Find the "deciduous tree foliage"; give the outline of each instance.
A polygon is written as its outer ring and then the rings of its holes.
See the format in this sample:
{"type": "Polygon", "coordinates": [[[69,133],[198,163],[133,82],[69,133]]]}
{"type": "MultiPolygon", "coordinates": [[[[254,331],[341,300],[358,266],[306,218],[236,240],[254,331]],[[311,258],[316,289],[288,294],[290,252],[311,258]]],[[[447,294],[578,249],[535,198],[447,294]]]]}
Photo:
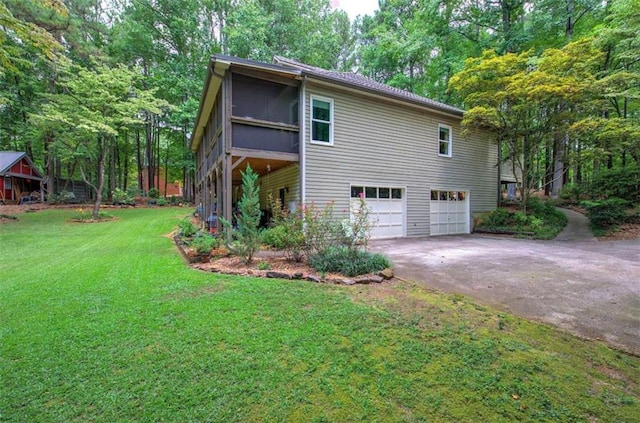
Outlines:
{"type": "Polygon", "coordinates": [[[535,175],[535,163],[544,148],[557,134],[564,135],[571,123],[577,120],[575,111],[588,101],[588,92],[595,80],[593,72],[599,55],[589,38],[568,45],[561,49],[547,49],[542,55],[536,55],[531,52],[498,54],[493,51],[486,51],[481,57],[467,59],[465,69],[451,78],[450,86],[459,93],[468,109],[463,119],[463,125],[467,127],[481,127],[489,129],[495,133],[500,144],[505,145],[508,152],[504,160],[510,160],[522,176],[519,182],[524,206],[530,192],[541,175],[535,175]]]}
{"type": "Polygon", "coordinates": [[[103,196],[105,177],[105,164],[111,147],[123,129],[142,122],[141,116],[143,112],[162,114],[162,108],[168,106],[167,102],[154,97],[155,89],[141,90],[136,86],[140,74],[122,65],[113,66],[97,65],[89,69],[74,64],[62,74],[57,83],[62,89],[60,93],[47,96],[47,102],[43,104],[41,114],[34,116],[35,120],[60,130],[66,136],[57,138],[57,150],[65,159],[76,161],[83,178],[95,191],[93,218],[97,219],[103,196]],[[87,175],[94,175],[94,183],[87,175]]]}

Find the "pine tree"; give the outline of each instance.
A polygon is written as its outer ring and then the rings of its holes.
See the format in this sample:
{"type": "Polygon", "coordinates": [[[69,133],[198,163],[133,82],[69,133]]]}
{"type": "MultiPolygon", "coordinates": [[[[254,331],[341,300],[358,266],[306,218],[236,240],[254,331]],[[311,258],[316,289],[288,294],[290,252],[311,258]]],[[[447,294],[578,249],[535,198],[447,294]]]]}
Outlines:
{"type": "Polygon", "coordinates": [[[254,254],[259,250],[260,243],[258,227],[261,219],[261,213],[259,199],[259,188],[257,185],[258,173],[257,175],[248,164],[245,172],[242,172],[242,196],[238,204],[237,229],[234,229],[226,219],[222,218],[221,221],[226,230],[231,235],[226,237],[227,241],[224,243],[231,253],[240,257],[247,264],[251,262],[254,254]]]}

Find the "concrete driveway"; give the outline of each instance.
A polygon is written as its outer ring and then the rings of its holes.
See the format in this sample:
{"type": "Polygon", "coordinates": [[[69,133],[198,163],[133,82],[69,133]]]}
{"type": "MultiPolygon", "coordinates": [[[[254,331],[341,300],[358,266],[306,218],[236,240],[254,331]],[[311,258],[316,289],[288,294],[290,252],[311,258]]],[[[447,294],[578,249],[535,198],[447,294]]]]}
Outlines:
{"type": "Polygon", "coordinates": [[[603,340],[614,346],[640,355],[640,240],[603,242],[589,240],[583,241],[534,241],[478,235],[464,235],[410,239],[379,240],[370,242],[372,251],[383,252],[393,260],[397,276],[418,282],[444,292],[465,294],[484,304],[522,316],[551,324],[583,337],[603,340]]]}

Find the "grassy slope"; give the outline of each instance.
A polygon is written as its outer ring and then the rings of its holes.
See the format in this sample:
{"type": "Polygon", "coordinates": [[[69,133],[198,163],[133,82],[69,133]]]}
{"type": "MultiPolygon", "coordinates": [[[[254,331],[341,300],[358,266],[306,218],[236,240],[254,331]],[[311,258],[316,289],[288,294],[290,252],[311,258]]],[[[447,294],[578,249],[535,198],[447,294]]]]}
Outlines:
{"type": "Polygon", "coordinates": [[[301,282],[265,280],[204,274],[186,268],[166,235],[186,210],[159,208],[116,211],[117,221],[94,224],[66,223],[72,212],[57,210],[21,215],[19,221],[0,225],[0,421],[284,421],[629,421],[637,421],[640,411],[640,360],[609,349],[600,344],[581,341],[555,330],[475,305],[462,297],[433,294],[409,283],[379,286],[339,287],[301,282]]]}

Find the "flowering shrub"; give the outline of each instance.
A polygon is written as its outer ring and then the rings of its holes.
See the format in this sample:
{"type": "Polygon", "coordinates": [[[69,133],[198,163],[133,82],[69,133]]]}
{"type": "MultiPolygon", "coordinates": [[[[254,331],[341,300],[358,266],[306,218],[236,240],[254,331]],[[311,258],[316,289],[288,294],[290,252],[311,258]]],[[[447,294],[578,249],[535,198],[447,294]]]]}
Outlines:
{"type": "Polygon", "coordinates": [[[333,217],[333,212],[335,201],[330,201],[324,208],[320,209],[313,202],[302,207],[301,217],[304,230],[304,238],[305,242],[304,247],[308,258],[315,254],[322,254],[330,247],[341,243],[344,238],[341,223],[333,217]]]}
{"type": "Polygon", "coordinates": [[[346,219],[342,221],[342,229],[345,243],[351,250],[355,250],[361,247],[366,251],[371,235],[371,231],[377,222],[371,219],[371,209],[367,206],[362,193],[358,198],[358,203],[356,207],[352,206],[351,218],[347,220],[346,219]]]}

